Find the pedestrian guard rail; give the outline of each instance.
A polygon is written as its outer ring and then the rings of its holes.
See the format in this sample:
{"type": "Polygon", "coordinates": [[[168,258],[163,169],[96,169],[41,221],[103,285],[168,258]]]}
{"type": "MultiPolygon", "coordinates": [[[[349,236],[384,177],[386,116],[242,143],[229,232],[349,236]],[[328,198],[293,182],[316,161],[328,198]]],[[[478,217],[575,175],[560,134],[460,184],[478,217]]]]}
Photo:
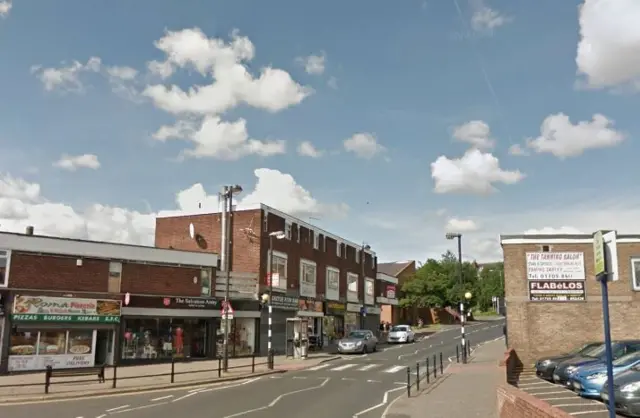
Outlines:
{"type": "Polygon", "coordinates": [[[252,374],[256,372],[256,366],[266,366],[271,371],[274,367],[274,355],[269,355],[264,362],[256,362],[256,355],[251,355],[251,364],[246,364],[224,367],[223,358],[218,358],[217,368],[200,369],[184,371],[179,369],[181,364],[194,363],[199,360],[174,358],[166,365],[168,369],[166,373],[143,374],[132,376],[117,377],[119,368],[128,366],[108,365],[103,365],[87,368],[61,368],[57,369],[49,366],[44,370],[42,382],[32,383],[0,385],[0,389],[5,388],[11,388],[16,386],[31,387],[42,386],[45,394],[49,394],[50,386],[61,384],[71,384],[76,385],[94,383],[110,383],[113,389],[117,388],[118,381],[151,378],[169,377],[170,383],[175,383],[176,376],[190,374],[208,375],[212,377],[223,378],[223,373],[233,370],[250,369],[252,374]],[[92,378],[77,380],[77,376],[96,376],[92,378]],[[107,370],[111,371],[108,376],[107,370]]]}

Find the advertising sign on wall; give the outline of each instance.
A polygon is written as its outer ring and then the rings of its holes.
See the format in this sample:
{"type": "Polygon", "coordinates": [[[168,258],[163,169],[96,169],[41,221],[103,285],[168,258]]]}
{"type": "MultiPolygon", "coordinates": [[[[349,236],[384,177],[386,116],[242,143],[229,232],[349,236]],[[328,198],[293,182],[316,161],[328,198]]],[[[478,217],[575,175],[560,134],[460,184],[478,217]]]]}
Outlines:
{"type": "Polygon", "coordinates": [[[583,252],[536,252],[526,254],[526,260],[529,295],[529,300],[539,302],[580,302],[586,300],[584,256],[583,252]]]}
{"type": "Polygon", "coordinates": [[[394,285],[387,285],[386,288],[386,298],[391,299],[395,299],[396,297],[396,286],[394,285]]]}
{"type": "Polygon", "coordinates": [[[8,371],[18,371],[39,370],[44,369],[50,365],[55,369],[90,367],[94,366],[94,354],[76,355],[71,354],[67,355],[61,355],[17,356],[13,355],[9,356],[8,367],[8,371]]]}
{"type": "Polygon", "coordinates": [[[77,298],[66,298],[42,296],[16,295],[14,299],[12,310],[12,319],[16,321],[47,322],[78,322],[117,323],[120,321],[121,309],[121,301],[113,300],[83,299],[77,298]]]}

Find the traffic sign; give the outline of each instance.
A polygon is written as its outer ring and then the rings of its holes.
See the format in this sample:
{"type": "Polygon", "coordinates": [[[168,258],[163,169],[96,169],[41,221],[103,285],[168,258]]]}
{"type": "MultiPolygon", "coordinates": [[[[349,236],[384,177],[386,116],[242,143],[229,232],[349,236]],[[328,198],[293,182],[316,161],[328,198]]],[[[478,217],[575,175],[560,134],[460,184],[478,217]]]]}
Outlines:
{"type": "Polygon", "coordinates": [[[594,263],[594,274],[597,278],[606,272],[605,259],[605,246],[602,231],[598,231],[594,234],[593,241],[594,263]]]}
{"type": "Polygon", "coordinates": [[[230,302],[226,301],[222,301],[222,307],[221,311],[222,319],[233,319],[234,310],[233,309],[230,302]]]}

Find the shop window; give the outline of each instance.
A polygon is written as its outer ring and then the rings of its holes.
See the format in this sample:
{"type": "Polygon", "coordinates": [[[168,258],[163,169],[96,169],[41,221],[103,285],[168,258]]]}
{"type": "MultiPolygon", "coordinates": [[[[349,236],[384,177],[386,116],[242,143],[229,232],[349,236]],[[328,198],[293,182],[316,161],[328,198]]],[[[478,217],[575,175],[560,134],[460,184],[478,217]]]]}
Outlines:
{"type": "Polygon", "coordinates": [[[41,331],[38,346],[38,355],[47,355],[66,354],[67,339],[67,332],[64,330],[49,330],[45,331],[41,331]]]}
{"type": "Polygon", "coordinates": [[[200,275],[201,291],[201,295],[206,297],[211,296],[212,290],[211,291],[212,283],[212,273],[211,269],[201,269],[200,275]]]}
{"type": "Polygon", "coordinates": [[[287,289],[287,258],[274,252],[273,256],[271,259],[273,263],[271,270],[272,273],[278,273],[278,281],[274,280],[273,287],[285,290],[287,289]]]}
{"type": "MultiPolygon", "coordinates": [[[[233,357],[248,356],[255,353],[256,331],[256,318],[236,318],[228,321],[230,327],[228,345],[228,354],[233,357]]],[[[216,346],[218,356],[222,356],[224,352],[224,333],[226,321],[220,319],[220,325],[217,331],[216,346]]]]}
{"type": "Polygon", "coordinates": [[[108,290],[109,293],[120,293],[121,287],[122,266],[122,262],[110,262],[109,265],[108,290]]]}
{"type": "Polygon", "coordinates": [[[0,250],[0,287],[6,287],[8,284],[9,262],[9,258],[10,256],[9,251],[4,250],[0,250]]]}
{"type": "Polygon", "coordinates": [[[36,348],[38,345],[38,341],[39,331],[24,329],[19,330],[14,328],[12,331],[10,338],[10,355],[26,356],[36,355],[36,348]]]}
{"type": "Polygon", "coordinates": [[[631,269],[632,281],[633,289],[636,291],[640,291],[640,257],[635,257],[631,259],[631,269]]]}
{"type": "Polygon", "coordinates": [[[91,354],[92,350],[93,336],[93,330],[73,330],[69,332],[67,346],[67,354],[76,354],[80,355],[85,354],[91,354]]]}
{"type": "Polygon", "coordinates": [[[289,222],[285,222],[285,231],[284,229],[285,237],[286,239],[291,240],[291,236],[292,230],[291,232],[292,226],[293,225],[289,222]]]}

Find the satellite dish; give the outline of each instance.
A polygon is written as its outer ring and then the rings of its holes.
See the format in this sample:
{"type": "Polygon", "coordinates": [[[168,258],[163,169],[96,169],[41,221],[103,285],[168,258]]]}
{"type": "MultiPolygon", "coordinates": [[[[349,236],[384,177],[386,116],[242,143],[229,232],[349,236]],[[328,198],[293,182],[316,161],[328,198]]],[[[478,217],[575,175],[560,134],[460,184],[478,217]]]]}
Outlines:
{"type": "Polygon", "coordinates": [[[189,234],[192,240],[193,239],[195,238],[195,228],[193,224],[194,223],[190,223],[189,228],[189,234]]]}

